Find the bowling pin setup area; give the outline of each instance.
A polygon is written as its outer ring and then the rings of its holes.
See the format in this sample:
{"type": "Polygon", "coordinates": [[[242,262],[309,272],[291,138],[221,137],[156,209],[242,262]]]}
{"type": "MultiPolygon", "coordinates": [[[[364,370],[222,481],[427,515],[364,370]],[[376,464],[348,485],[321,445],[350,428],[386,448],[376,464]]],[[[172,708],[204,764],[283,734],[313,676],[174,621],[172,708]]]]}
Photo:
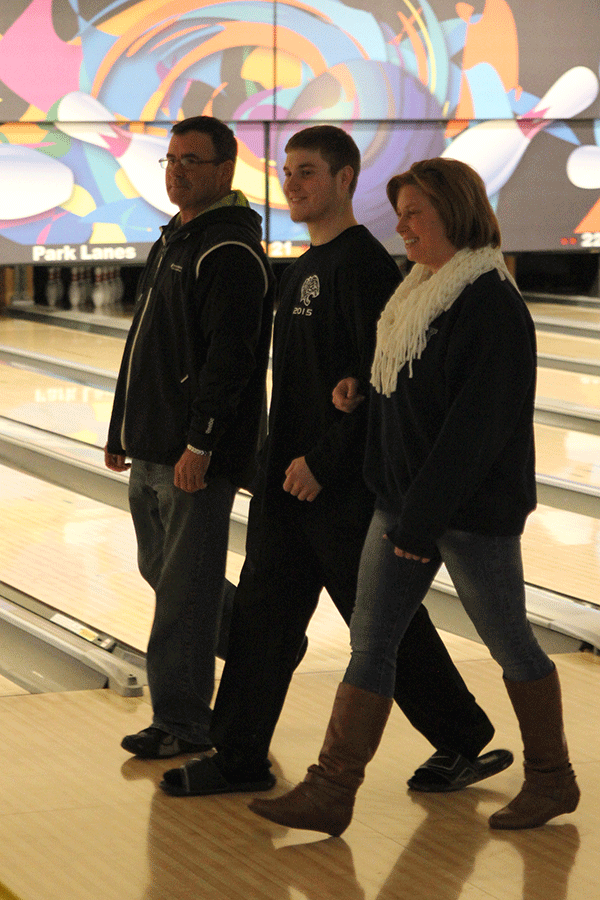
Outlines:
{"type": "MultiPolygon", "coordinates": [[[[13,272],[0,324],[0,499],[3,539],[0,545],[0,693],[5,749],[0,780],[0,898],[146,900],[255,897],[264,900],[396,900],[415,896],[434,900],[577,900],[598,895],[600,768],[599,731],[600,632],[600,298],[526,294],[537,329],[539,356],[536,427],[539,506],[529,519],[523,543],[529,620],[559,669],[563,685],[566,726],[583,797],[578,812],[532,832],[490,833],[486,819],[520,784],[520,740],[498,668],[474,633],[443,569],[426,603],[465,679],[498,729],[492,745],[513,748],[516,764],[495,778],[455,794],[427,795],[406,791],[405,780],[431,750],[398,711],[394,713],[359,795],[355,817],[343,840],[278,828],[250,814],[247,795],[184,799],[165,796],[157,786],[169,762],[135,760],[119,747],[121,737],[150,724],[143,658],[153,612],[152,592],[137,573],[135,540],[127,506],[127,477],[103,468],[103,450],[116,376],[131,315],[127,299],[134,272],[103,265],[100,273],[60,267],[13,272]],[[96,302],[103,283],[106,300],[96,302]]],[[[308,651],[294,679],[272,746],[273,768],[283,789],[297,781],[318,751],[334,693],[349,656],[348,634],[326,594],[310,626],[308,651]]],[[[232,514],[227,577],[236,582],[243,562],[248,495],[239,494],[232,514]]]]}

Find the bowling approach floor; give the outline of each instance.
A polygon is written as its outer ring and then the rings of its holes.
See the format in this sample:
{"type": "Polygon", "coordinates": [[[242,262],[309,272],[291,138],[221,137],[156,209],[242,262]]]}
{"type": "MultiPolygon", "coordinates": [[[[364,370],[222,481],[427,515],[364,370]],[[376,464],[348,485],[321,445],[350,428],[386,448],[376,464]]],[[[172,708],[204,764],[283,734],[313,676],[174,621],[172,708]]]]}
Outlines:
{"type": "MultiPolygon", "coordinates": [[[[456,794],[429,796],[406,792],[405,780],[431,749],[395,710],[358,799],[354,821],[342,839],[284,829],[258,819],[247,810],[248,795],[184,799],[169,798],[157,787],[167,763],[132,760],[119,746],[122,735],[149,724],[148,697],[126,698],[106,690],[30,695],[0,678],[0,703],[5,751],[0,774],[0,896],[25,900],[186,900],[190,898],[285,900],[573,900],[599,894],[600,828],[596,812],[600,796],[599,710],[597,700],[600,658],[587,652],[554,655],[564,687],[566,727],[584,798],[576,813],[529,833],[492,833],[485,818],[519,789],[519,763],[489,781],[456,794]]],[[[135,544],[128,514],[2,466],[0,579],[17,583],[52,606],[118,635],[133,647],[145,647],[153,601],[135,566],[135,544]]],[[[295,677],[273,743],[273,766],[282,792],[299,779],[318,751],[335,690],[348,658],[348,633],[325,595],[309,629],[309,650],[295,677]]],[[[110,392],[0,363],[0,415],[75,437],[101,452],[111,403],[110,392]]],[[[524,541],[529,580],[598,604],[600,527],[593,517],[542,505],[531,518],[524,541]]],[[[26,340],[34,352],[115,373],[122,349],[122,339],[47,327],[38,336],[22,322],[0,318],[0,346],[26,340]]],[[[454,660],[498,729],[493,746],[509,746],[519,756],[519,733],[496,666],[483,646],[455,635],[443,634],[454,660]]],[[[594,488],[600,479],[598,437],[545,425],[538,427],[538,462],[550,475],[594,488]]],[[[229,575],[235,582],[243,558],[230,552],[229,575]]],[[[598,402],[589,390],[585,406],[598,402]]]]}

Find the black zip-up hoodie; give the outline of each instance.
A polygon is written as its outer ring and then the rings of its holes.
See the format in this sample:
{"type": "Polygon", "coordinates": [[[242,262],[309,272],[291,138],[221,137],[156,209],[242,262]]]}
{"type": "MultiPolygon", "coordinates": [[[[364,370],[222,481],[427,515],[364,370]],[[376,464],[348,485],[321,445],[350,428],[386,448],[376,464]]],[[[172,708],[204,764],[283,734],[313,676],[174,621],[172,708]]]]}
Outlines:
{"type": "Polygon", "coordinates": [[[108,451],[155,463],[175,465],[188,443],[197,448],[214,451],[207,477],[227,476],[235,485],[245,486],[252,477],[256,453],[265,438],[266,409],[265,375],[268,362],[274,295],[274,277],[261,245],[260,216],[249,207],[236,205],[213,208],[180,227],[175,215],[152,248],[139,285],[135,311],[119,373],[108,437],[108,451]]]}

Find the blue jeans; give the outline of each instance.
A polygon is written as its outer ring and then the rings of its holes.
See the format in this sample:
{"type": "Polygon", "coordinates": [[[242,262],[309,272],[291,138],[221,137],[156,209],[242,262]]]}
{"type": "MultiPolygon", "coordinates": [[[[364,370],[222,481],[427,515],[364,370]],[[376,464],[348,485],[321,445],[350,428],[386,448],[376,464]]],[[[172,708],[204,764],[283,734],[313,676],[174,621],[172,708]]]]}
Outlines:
{"type": "MultiPolygon", "coordinates": [[[[324,489],[313,503],[302,502],[281,490],[279,497],[265,498],[257,491],[250,504],[245,560],[235,598],[226,661],[214,707],[211,731],[215,746],[224,753],[228,764],[249,769],[264,765],[295,667],[299,647],[324,586],[343,618],[349,625],[356,596],[357,577],[362,547],[372,514],[373,498],[362,485],[350,482],[343,491],[324,489]]],[[[398,675],[394,693],[395,700],[410,722],[437,748],[452,749],[473,760],[494,734],[493,726],[464,683],[423,606],[416,612],[398,649],[395,667],[398,675]]]]}
{"type": "Polygon", "coordinates": [[[147,673],[153,709],[153,724],[180,738],[199,743],[210,742],[209,735],[216,649],[220,623],[228,542],[229,520],[236,489],[228,480],[222,478],[209,482],[207,488],[191,494],[174,487],[174,467],[134,460],[130,472],[129,499],[138,545],[138,563],[141,574],[156,593],[156,608],[147,651],[147,673]]]}
{"type": "Polygon", "coordinates": [[[426,563],[396,557],[392,543],[383,536],[395,523],[396,515],[377,508],[374,513],[361,557],[356,603],[351,622],[352,657],[343,680],[365,690],[391,697],[394,693],[397,648],[414,614],[425,597],[443,560],[462,603],[479,635],[503,670],[505,679],[516,681],[536,680],[550,674],[554,666],[537,642],[526,616],[524,584],[519,536],[500,537],[448,530],[438,542],[439,556],[426,563]]]}

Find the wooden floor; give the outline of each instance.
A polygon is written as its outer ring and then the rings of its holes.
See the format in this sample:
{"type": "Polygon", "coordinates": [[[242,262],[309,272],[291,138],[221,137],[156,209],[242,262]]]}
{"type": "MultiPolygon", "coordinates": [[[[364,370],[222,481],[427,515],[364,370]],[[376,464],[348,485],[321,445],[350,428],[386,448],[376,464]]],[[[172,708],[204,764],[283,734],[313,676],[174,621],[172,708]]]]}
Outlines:
{"type": "MultiPolygon", "coordinates": [[[[247,795],[182,799],[166,797],[158,787],[163,770],[176,763],[135,761],[119,746],[122,736],[150,724],[149,698],[124,698],[108,690],[31,696],[0,677],[0,717],[4,731],[0,772],[0,900],[272,900],[595,900],[600,897],[600,703],[600,657],[579,653],[554,656],[562,679],[567,733],[583,796],[578,810],[538,830],[513,834],[490,832],[486,818],[519,789],[521,778],[519,763],[489,781],[456,794],[431,796],[408,793],[405,780],[432,750],[395,709],[358,799],[354,820],[342,839],[280,828],[250,814],[247,795]]],[[[138,648],[145,649],[154,600],[135,567],[135,543],[129,515],[12,471],[2,472],[0,577],[138,648]]],[[[349,657],[347,630],[325,595],[309,629],[309,650],[295,677],[271,748],[280,792],[299,780],[318,752],[334,694],[349,657]]],[[[527,581],[600,604],[600,521],[541,505],[529,520],[524,540],[527,581]]],[[[0,365],[0,415],[18,411],[20,420],[102,446],[111,403],[109,394],[40,375],[27,379],[27,373],[0,365]]],[[[0,341],[108,371],[117,371],[123,340],[45,326],[42,337],[37,324],[0,318],[0,341]]],[[[520,757],[518,729],[496,666],[484,646],[452,635],[443,636],[467,682],[497,726],[493,746],[508,746],[520,757]]],[[[598,438],[538,425],[538,460],[552,474],[595,487],[599,480],[598,438]]],[[[600,408],[600,379],[554,372],[540,377],[540,391],[600,408]]],[[[243,559],[230,553],[227,572],[235,582],[243,559]]],[[[568,352],[590,354],[590,347],[574,342],[568,352]]]]}
{"type": "MultiPolygon", "coordinates": [[[[486,818],[520,788],[521,774],[519,763],[489,781],[451,795],[422,795],[406,791],[405,780],[431,749],[395,709],[358,798],[353,822],[341,838],[285,829],[258,818],[247,810],[249,795],[197,798],[170,798],[157,787],[163,771],[175,763],[135,760],[119,747],[121,736],[149,724],[148,698],[123,698],[107,690],[30,696],[0,696],[0,713],[3,725],[3,761],[0,770],[0,882],[15,894],[0,892],[0,898],[16,896],[22,900],[280,900],[592,900],[600,895],[600,742],[600,659],[587,653],[555,656],[563,684],[566,726],[582,793],[579,810],[539,829],[517,833],[492,833],[486,818]]],[[[346,631],[326,597],[311,626],[309,651],[295,677],[271,748],[279,792],[299,780],[318,752],[334,693],[348,656],[346,631]]],[[[446,635],[458,667],[497,727],[493,746],[507,746],[520,755],[519,733],[496,667],[481,645],[446,635]]]]}

